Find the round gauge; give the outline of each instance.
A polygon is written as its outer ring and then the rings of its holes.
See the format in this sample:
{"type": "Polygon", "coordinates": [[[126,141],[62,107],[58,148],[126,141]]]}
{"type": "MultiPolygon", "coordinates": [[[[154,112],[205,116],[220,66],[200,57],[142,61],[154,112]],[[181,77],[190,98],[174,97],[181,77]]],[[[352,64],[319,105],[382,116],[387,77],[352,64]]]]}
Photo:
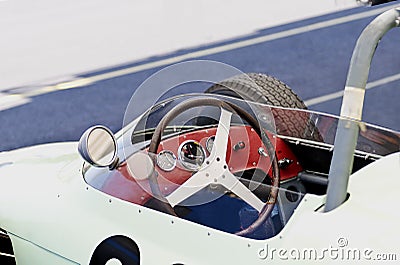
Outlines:
{"type": "Polygon", "coordinates": [[[206,142],[206,148],[209,153],[211,153],[214,143],[215,139],[215,136],[212,136],[208,138],[206,142]]]}
{"type": "Polygon", "coordinates": [[[171,151],[167,150],[162,150],[157,156],[156,162],[157,164],[162,170],[167,171],[171,171],[175,168],[176,164],[176,157],[171,151]]]}
{"type": "Polygon", "coordinates": [[[204,149],[200,144],[199,142],[191,140],[190,140],[181,144],[181,145],[178,150],[178,157],[182,165],[187,169],[193,171],[198,170],[201,166],[205,160],[206,156],[205,150],[204,149]]]}

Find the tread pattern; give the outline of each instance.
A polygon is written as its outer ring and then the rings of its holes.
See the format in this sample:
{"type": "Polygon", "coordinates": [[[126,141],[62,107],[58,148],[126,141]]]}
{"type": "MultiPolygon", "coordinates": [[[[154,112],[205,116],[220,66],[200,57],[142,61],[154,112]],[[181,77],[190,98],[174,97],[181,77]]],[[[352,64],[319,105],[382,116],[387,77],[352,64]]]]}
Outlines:
{"type": "MultiPolygon", "coordinates": [[[[269,105],[280,107],[302,109],[307,109],[306,105],[293,91],[289,86],[276,78],[271,76],[259,73],[249,73],[232,77],[212,86],[204,92],[209,93],[231,96],[269,105]]],[[[320,135],[313,122],[311,122],[309,113],[290,113],[277,109],[273,109],[273,113],[275,120],[276,132],[280,134],[317,141],[323,141],[320,135]]]]}

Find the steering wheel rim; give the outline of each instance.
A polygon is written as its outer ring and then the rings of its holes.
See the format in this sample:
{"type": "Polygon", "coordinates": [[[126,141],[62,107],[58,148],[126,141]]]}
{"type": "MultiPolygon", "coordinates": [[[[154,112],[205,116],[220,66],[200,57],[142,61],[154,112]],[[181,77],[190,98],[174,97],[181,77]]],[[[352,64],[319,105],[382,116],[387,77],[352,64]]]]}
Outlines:
{"type": "MultiPolygon", "coordinates": [[[[272,169],[272,186],[266,202],[259,213],[258,217],[251,225],[234,234],[244,236],[252,232],[265,222],[270,215],[276,202],[280,179],[280,175],[274,147],[257,120],[246,111],[240,107],[230,102],[211,97],[199,97],[187,100],[179,104],[169,111],[161,120],[154,132],[147,152],[156,154],[161,140],[162,134],[167,125],[178,115],[184,111],[194,107],[205,106],[213,106],[221,108],[221,115],[224,110],[238,115],[247,122],[256,132],[262,141],[270,158],[272,169]]],[[[161,198],[160,205],[168,213],[177,216],[173,208],[161,191],[158,184],[156,171],[149,177],[150,187],[154,196],[161,198]]],[[[188,179],[189,181],[193,176],[188,179]]]]}

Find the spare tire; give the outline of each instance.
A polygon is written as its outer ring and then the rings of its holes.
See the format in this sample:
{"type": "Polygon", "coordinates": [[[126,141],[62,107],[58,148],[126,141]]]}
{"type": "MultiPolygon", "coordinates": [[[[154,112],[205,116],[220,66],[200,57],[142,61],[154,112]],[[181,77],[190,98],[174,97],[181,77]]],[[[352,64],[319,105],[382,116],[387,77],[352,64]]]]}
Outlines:
{"type": "MultiPolygon", "coordinates": [[[[210,93],[224,95],[278,107],[301,109],[307,109],[306,105],[290,87],[283,82],[274,77],[259,73],[250,73],[232,77],[215,84],[206,90],[205,93],[210,93]]],[[[316,141],[323,141],[317,129],[308,112],[295,112],[287,111],[277,108],[272,110],[275,121],[276,130],[277,134],[299,138],[303,138],[316,141]]]]}

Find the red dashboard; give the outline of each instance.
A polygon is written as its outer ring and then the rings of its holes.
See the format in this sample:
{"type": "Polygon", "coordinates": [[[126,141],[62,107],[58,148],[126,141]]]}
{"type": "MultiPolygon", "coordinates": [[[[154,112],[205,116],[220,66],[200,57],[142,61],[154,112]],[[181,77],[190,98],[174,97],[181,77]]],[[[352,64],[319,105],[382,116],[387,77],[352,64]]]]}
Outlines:
{"type": "MultiPolygon", "coordinates": [[[[158,153],[166,150],[176,158],[176,164],[172,169],[164,170],[156,163],[155,168],[160,189],[166,196],[189,178],[194,172],[186,167],[179,154],[179,150],[184,142],[191,141],[196,142],[204,151],[206,157],[210,155],[209,147],[207,151],[207,140],[216,135],[216,128],[209,128],[185,133],[165,139],[159,144],[158,153]]],[[[257,133],[250,126],[233,126],[230,128],[226,160],[229,168],[232,173],[238,173],[245,170],[258,169],[271,174],[269,157],[259,153],[259,147],[263,148],[263,144],[257,133]]],[[[152,197],[148,180],[135,178],[131,175],[129,167],[137,167],[144,166],[129,160],[129,166],[125,161],[120,167],[103,185],[102,191],[111,195],[134,203],[143,205],[152,197]]],[[[275,147],[278,161],[285,159],[291,163],[280,169],[280,176],[282,181],[295,177],[302,169],[297,159],[285,142],[281,139],[268,134],[269,138],[275,147]]]]}

